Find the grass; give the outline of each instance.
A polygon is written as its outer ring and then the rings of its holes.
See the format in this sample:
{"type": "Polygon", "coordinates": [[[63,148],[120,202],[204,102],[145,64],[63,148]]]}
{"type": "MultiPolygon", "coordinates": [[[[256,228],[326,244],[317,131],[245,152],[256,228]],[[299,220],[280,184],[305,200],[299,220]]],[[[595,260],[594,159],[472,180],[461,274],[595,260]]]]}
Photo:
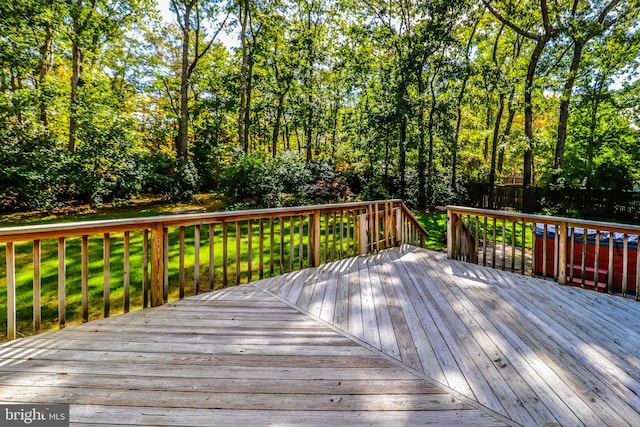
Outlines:
{"type": "Polygon", "coordinates": [[[167,203],[156,197],[146,196],[131,202],[125,206],[119,206],[109,205],[98,209],[92,208],[87,205],[77,205],[49,211],[42,211],[7,213],[0,215],[0,227],[8,227],[55,223],[65,223],[69,222],[129,218],[178,214],[221,211],[224,206],[223,201],[217,196],[213,194],[198,194],[193,202],[187,203],[167,203]]]}
{"type": "MultiPolygon", "coordinates": [[[[416,217],[429,233],[426,243],[427,248],[439,251],[446,250],[446,245],[447,221],[446,212],[430,212],[428,213],[417,213],[416,217]]],[[[495,230],[495,241],[501,243],[503,240],[503,229],[504,231],[504,240],[507,244],[512,245],[514,234],[514,225],[512,221],[507,221],[503,224],[501,220],[496,221],[495,227],[492,220],[488,219],[486,226],[486,235],[488,241],[493,241],[494,228],[495,230]]],[[[515,224],[515,242],[516,246],[522,246],[523,237],[522,222],[515,224]]],[[[525,223],[525,248],[532,248],[531,223],[525,223]]],[[[479,240],[483,238],[485,227],[483,218],[481,216],[478,220],[478,232],[479,240]]],[[[476,231],[475,217],[471,217],[470,221],[472,233],[476,231]]],[[[464,219],[465,225],[468,220],[465,215],[464,219]]]]}

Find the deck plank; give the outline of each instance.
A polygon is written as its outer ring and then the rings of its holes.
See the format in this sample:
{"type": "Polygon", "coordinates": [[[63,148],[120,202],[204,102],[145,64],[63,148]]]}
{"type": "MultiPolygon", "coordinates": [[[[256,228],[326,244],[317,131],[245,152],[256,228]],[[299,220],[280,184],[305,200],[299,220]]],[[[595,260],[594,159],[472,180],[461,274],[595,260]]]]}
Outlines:
{"type": "MultiPolygon", "coordinates": [[[[288,423],[298,425],[336,424],[347,425],[440,425],[444,424],[497,426],[506,425],[500,417],[441,386],[416,375],[351,339],[250,283],[227,290],[214,298],[200,295],[160,307],[130,313],[6,343],[0,347],[0,401],[7,403],[70,403],[71,425],[236,425],[240,424],[265,425],[288,423]]],[[[262,283],[290,296],[293,286],[308,285],[310,290],[308,302],[315,307],[324,300],[326,281],[336,279],[341,270],[326,266],[324,274],[315,275],[316,281],[305,280],[309,276],[292,274],[287,277],[293,283],[282,285],[270,279],[262,283]],[[311,304],[316,289],[320,297],[311,304]]]]}
{"type": "Polygon", "coordinates": [[[599,425],[640,425],[640,304],[626,299],[446,259],[446,255],[407,245],[196,296],[181,301],[10,342],[0,346],[0,402],[71,403],[71,425],[236,425],[241,424],[338,425],[599,425]]]}
{"type": "MultiPolygon", "coordinates": [[[[559,285],[538,279],[445,259],[446,255],[409,246],[360,257],[359,265],[367,265],[367,273],[358,274],[363,324],[374,326],[377,333],[370,333],[358,338],[412,368],[422,370],[426,376],[523,425],[640,425],[639,400],[640,359],[635,355],[640,344],[640,311],[638,304],[630,300],[559,285]],[[417,357],[411,358],[411,345],[417,352],[417,357]]],[[[351,333],[349,324],[334,322],[335,326],[351,333]]],[[[350,314],[356,309],[350,304],[350,314]]]]}

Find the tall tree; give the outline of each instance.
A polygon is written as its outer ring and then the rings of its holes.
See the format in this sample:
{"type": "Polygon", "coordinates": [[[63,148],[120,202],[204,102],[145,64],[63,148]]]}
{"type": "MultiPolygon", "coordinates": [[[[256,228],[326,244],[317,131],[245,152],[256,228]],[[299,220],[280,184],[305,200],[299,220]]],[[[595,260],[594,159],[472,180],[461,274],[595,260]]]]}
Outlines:
{"type": "MultiPolygon", "coordinates": [[[[504,15],[493,6],[490,0],[482,0],[487,9],[502,23],[523,37],[531,40],[535,42],[535,46],[531,53],[527,69],[524,88],[524,93],[525,135],[528,141],[528,146],[525,150],[524,156],[523,175],[523,184],[526,190],[533,184],[533,150],[534,140],[533,117],[533,95],[534,81],[538,64],[545,48],[551,39],[556,36],[559,30],[557,26],[553,26],[548,3],[547,0],[540,0],[539,13],[538,31],[535,32],[520,26],[515,21],[504,15]]],[[[513,5],[509,5],[508,10],[516,10],[513,5]]],[[[523,206],[523,210],[527,211],[529,206],[523,206]]],[[[528,199],[525,195],[525,204],[528,199]]]]}
{"type": "Polygon", "coordinates": [[[570,20],[566,28],[573,45],[573,54],[563,89],[559,109],[559,114],[557,136],[554,159],[554,169],[562,169],[566,144],[570,102],[574,85],[579,72],[584,48],[589,41],[596,37],[601,36],[625,20],[633,21],[633,15],[637,16],[640,2],[636,1],[628,1],[612,0],[607,3],[602,4],[598,11],[597,4],[581,7],[577,0],[572,5],[570,20]]]}
{"type": "Polygon", "coordinates": [[[182,37],[181,46],[180,91],[180,99],[178,113],[178,133],[175,140],[176,154],[179,161],[183,164],[187,162],[188,156],[189,110],[189,86],[192,75],[202,57],[207,54],[220,32],[225,27],[229,12],[209,37],[204,26],[207,20],[215,19],[218,5],[200,0],[171,0],[171,9],[175,13],[182,37]],[[193,54],[191,50],[193,45],[193,54]]]}

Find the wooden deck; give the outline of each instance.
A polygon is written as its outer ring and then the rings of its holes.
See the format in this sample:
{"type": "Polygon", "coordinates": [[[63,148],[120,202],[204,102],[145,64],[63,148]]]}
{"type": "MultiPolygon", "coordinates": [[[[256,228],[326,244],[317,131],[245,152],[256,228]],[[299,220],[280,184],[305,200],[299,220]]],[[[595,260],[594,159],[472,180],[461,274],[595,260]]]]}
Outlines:
{"type": "Polygon", "coordinates": [[[97,321],[7,343],[0,347],[0,402],[71,403],[71,424],[96,425],[430,425],[640,425],[640,303],[446,259],[446,255],[407,246],[364,257],[352,258],[266,280],[193,297],[172,304],[97,321]]]}

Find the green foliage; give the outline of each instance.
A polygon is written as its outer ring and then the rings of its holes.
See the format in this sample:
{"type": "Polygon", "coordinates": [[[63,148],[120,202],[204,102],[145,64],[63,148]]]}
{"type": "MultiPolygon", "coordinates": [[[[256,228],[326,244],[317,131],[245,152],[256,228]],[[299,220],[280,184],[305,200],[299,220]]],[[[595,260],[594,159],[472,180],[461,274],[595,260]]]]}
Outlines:
{"type": "Polygon", "coordinates": [[[66,201],[69,179],[69,159],[66,152],[53,146],[50,133],[38,128],[29,128],[9,123],[0,130],[0,138],[3,142],[0,146],[0,199],[0,209],[49,209],[58,206],[66,201]]]}

